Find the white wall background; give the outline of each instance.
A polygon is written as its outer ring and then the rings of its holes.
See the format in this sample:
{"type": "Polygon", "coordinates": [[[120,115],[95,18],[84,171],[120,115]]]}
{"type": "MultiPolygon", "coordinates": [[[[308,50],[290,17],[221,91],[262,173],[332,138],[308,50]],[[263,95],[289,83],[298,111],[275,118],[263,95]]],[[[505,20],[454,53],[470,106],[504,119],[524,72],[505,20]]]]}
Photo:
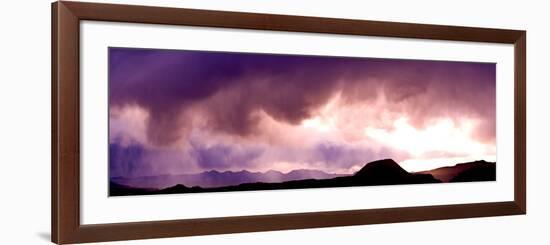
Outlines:
{"type": "MultiPolygon", "coordinates": [[[[154,5],[224,10],[394,21],[520,29],[528,30],[527,57],[528,71],[527,102],[528,214],[524,216],[499,217],[362,226],[269,232],[148,240],[112,243],[117,244],[268,244],[333,244],[337,243],[356,244],[513,244],[549,244],[548,221],[550,217],[550,176],[550,163],[546,154],[547,140],[550,136],[550,114],[547,108],[550,103],[550,82],[547,73],[550,38],[548,7],[544,1],[460,1],[414,0],[356,1],[340,0],[336,1],[274,0],[255,1],[251,0],[214,0],[164,1],[142,0],[119,1],[111,0],[106,2],[154,5]]],[[[2,195],[0,205],[0,244],[45,244],[49,243],[50,217],[50,0],[30,0],[26,1],[10,1],[3,4],[0,19],[0,63],[1,84],[0,95],[0,184],[2,195]]]]}

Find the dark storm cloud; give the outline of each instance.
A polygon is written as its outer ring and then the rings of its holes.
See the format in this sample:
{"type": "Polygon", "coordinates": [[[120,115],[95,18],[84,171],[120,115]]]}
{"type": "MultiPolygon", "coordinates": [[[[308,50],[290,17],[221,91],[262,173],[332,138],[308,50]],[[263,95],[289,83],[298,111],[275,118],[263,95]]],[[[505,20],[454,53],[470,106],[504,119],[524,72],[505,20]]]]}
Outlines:
{"type": "Polygon", "coordinates": [[[148,167],[148,163],[143,162],[144,157],[147,153],[145,148],[139,144],[135,144],[127,146],[124,146],[117,144],[110,143],[109,148],[109,177],[130,176],[138,176],[142,174],[148,167]]]}
{"type": "MultiPolygon", "coordinates": [[[[471,136],[477,141],[494,145],[495,131],[496,65],[485,63],[358,58],[188,51],[109,48],[109,56],[110,142],[110,176],[138,176],[197,172],[214,169],[253,170],[312,168],[332,172],[346,172],[374,159],[391,158],[399,162],[413,157],[407,149],[398,149],[399,141],[387,145],[365,135],[365,127],[390,131],[398,118],[406,117],[408,123],[421,130],[441,118],[454,120],[473,119],[478,123],[471,136]],[[323,109],[333,98],[338,98],[336,106],[310,127],[302,123],[320,116],[323,109]],[[339,117],[336,132],[323,131],[321,127],[328,127],[330,116],[339,117]]],[[[454,157],[453,153],[446,149],[438,153],[437,157],[454,157]]]]}
{"type": "Polygon", "coordinates": [[[236,87],[243,88],[239,93],[209,107],[208,121],[211,126],[230,133],[244,135],[250,133],[255,121],[250,113],[261,107],[277,119],[296,123],[309,115],[310,110],[327,99],[334,84],[327,81],[337,81],[338,74],[330,71],[333,62],[326,62],[310,57],[265,56],[260,55],[200,52],[189,52],[117,49],[110,49],[110,105],[136,104],[148,110],[151,115],[148,130],[148,135],[152,141],[160,144],[169,143],[174,140],[174,132],[182,125],[175,117],[193,103],[204,100],[225,89],[236,87]],[[304,68],[302,64],[310,64],[304,68]]]}
{"type": "Polygon", "coordinates": [[[212,146],[208,146],[197,144],[193,144],[192,152],[192,156],[195,160],[197,165],[200,169],[229,169],[235,166],[235,163],[239,163],[238,166],[244,169],[251,167],[253,165],[253,161],[261,155],[263,149],[255,148],[247,148],[239,149],[234,146],[222,144],[217,144],[212,146]]]}
{"type": "Polygon", "coordinates": [[[304,119],[309,118],[318,107],[325,104],[337,91],[341,91],[343,99],[350,102],[359,101],[367,102],[376,99],[378,93],[382,92],[388,101],[387,108],[408,115],[413,124],[421,126],[430,118],[439,116],[470,115],[483,118],[485,127],[480,136],[485,139],[494,138],[495,80],[495,64],[454,62],[303,56],[187,51],[110,48],[110,106],[136,104],[148,111],[150,115],[147,125],[147,137],[154,144],[167,146],[181,137],[181,130],[189,126],[187,121],[179,118],[190,106],[199,105],[208,127],[223,133],[244,137],[259,133],[257,126],[259,119],[257,113],[260,109],[275,119],[292,124],[298,124],[304,119]]]}

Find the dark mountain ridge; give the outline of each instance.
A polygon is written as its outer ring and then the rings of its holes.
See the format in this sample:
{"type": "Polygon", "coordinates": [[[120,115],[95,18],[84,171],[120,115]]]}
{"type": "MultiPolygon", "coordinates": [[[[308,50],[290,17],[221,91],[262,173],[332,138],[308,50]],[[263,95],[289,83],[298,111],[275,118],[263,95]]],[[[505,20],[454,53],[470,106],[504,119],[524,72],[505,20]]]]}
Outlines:
{"type": "Polygon", "coordinates": [[[252,183],[256,182],[273,183],[304,179],[324,179],[345,176],[341,174],[326,173],[319,170],[299,169],[293,170],[287,173],[283,173],[279,171],[271,170],[264,172],[252,172],[244,170],[235,172],[233,171],[224,171],[222,172],[214,170],[207,171],[195,174],[170,175],[152,176],[129,178],[115,177],[110,180],[114,182],[123,185],[141,188],[150,188],[161,189],[181,184],[187,186],[199,186],[205,188],[228,186],[237,185],[244,183],[252,183]]]}
{"type": "MultiPolygon", "coordinates": [[[[353,175],[341,176],[325,179],[315,179],[311,178],[268,183],[266,182],[251,182],[225,186],[213,187],[188,186],[183,184],[177,184],[170,187],[157,189],[156,190],[137,188],[124,189],[126,186],[111,182],[111,196],[183,193],[215,192],[236,191],[263,190],[286,189],[316,188],[333,187],[367,186],[384,185],[411,184],[437,183],[446,182],[485,181],[495,180],[496,170],[496,163],[492,163],[481,161],[459,164],[449,167],[445,167],[417,173],[410,173],[403,169],[396,162],[391,159],[376,160],[367,164],[353,175]],[[433,176],[444,176],[446,181],[443,181],[433,176]],[[453,173],[451,178],[448,173],[453,173]],[[430,174],[433,170],[434,175],[430,174]]],[[[270,174],[278,175],[277,171],[269,171],[263,174],[271,172],[270,174]]]]}
{"type": "Polygon", "coordinates": [[[476,165],[465,170],[459,173],[450,180],[450,182],[465,182],[488,181],[496,181],[496,163],[487,162],[485,163],[476,165]]]}
{"type": "Polygon", "coordinates": [[[460,177],[456,179],[459,175],[467,172],[473,168],[471,175],[477,175],[472,172],[477,172],[485,170],[487,176],[478,176],[470,181],[481,181],[476,179],[481,179],[490,181],[496,179],[496,163],[492,162],[489,162],[482,160],[472,162],[460,163],[453,166],[448,166],[425,171],[417,172],[424,174],[430,174],[443,182],[464,182],[467,180],[461,181],[460,180],[466,177],[460,177]],[[493,177],[489,176],[492,172],[493,177]]]}

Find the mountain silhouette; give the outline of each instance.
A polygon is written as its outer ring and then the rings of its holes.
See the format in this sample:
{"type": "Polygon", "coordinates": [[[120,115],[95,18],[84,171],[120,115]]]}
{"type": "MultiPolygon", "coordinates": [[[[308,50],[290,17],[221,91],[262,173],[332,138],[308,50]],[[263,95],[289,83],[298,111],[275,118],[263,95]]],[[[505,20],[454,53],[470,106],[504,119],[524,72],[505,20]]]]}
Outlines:
{"type": "Polygon", "coordinates": [[[383,159],[366,164],[364,167],[354,174],[354,178],[359,180],[366,181],[374,183],[386,184],[395,183],[401,183],[407,180],[411,174],[399,166],[396,162],[391,159],[383,159]]]}
{"type": "MultiPolygon", "coordinates": [[[[432,183],[451,182],[486,181],[491,181],[496,179],[496,163],[481,161],[457,164],[455,166],[439,168],[427,171],[416,173],[410,173],[400,167],[400,165],[391,159],[384,159],[365,164],[365,166],[352,175],[339,176],[325,179],[305,178],[307,179],[297,179],[279,182],[263,182],[259,181],[230,185],[214,187],[206,187],[195,185],[176,184],[166,188],[151,189],[143,188],[137,188],[112,182],[110,186],[110,196],[186,193],[238,191],[261,190],[292,189],[336,187],[365,186],[432,183]]],[[[290,178],[302,176],[317,176],[327,174],[321,171],[309,170],[300,170],[292,171],[286,174],[276,171],[271,170],[264,173],[257,173],[245,171],[235,172],[225,171],[227,172],[209,171],[200,174],[224,176],[224,174],[259,174],[263,176],[270,176],[276,178],[283,176],[290,178]]]]}
{"type": "Polygon", "coordinates": [[[496,164],[487,162],[485,163],[476,165],[458,174],[449,181],[452,182],[464,182],[485,181],[496,181],[496,164]]]}
{"type": "Polygon", "coordinates": [[[327,173],[319,170],[300,169],[294,170],[287,173],[283,173],[279,171],[271,170],[264,172],[252,172],[244,170],[236,172],[232,171],[226,171],[222,172],[214,170],[207,171],[195,174],[170,175],[150,176],[131,178],[113,177],[110,181],[123,185],[144,188],[162,189],[180,184],[187,186],[199,186],[206,188],[228,186],[237,185],[245,183],[253,183],[257,182],[270,183],[282,182],[294,180],[307,179],[327,179],[342,176],[341,174],[337,174],[327,173]]]}
{"type": "Polygon", "coordinates": [[[153,193],[159,190],[153,189],[138,188],[120,184],[110,181],[109,186],[109,195],[112,196],[117,196],[138,195],[145,195],[153,193]]]}
{"type": "Polygon", "coordinates": [[[418,172],[419,173],[430,174],[443,182],[459,182],[476,181],[480,181],[474,179],[489,180],[496,180],[496,164],[493,162],[489,162],[482,160],[477,161],[464,163],[460,163],[453,166],[442,167],[426,171],[418,172]],[[477,173],[472,173],[468,175],[458,178],[453,181],[454,178],[458,177],[458,175],[467,172],[472,168],[481,168],[485,170],[472,170],[475,172],[486,171],[484,172],[488,172],[484,175],[482,173],[478,173],[483,176],[472,176],[477,173]],[[490,177],[492,171],[492,175],[495,177],[490,177]]]}

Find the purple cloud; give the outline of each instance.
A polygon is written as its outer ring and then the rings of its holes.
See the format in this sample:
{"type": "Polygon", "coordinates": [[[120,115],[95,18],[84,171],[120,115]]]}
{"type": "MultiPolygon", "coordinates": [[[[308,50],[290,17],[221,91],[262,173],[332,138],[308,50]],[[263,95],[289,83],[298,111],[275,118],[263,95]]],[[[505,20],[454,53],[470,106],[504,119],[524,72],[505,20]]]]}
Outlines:
{"type": "MultiPolygon", "coordinates": [[[[317,117],[332,99],[339,95],[338,110],[354,107],[356,111],[370,111],[368,118],[350,116],[349,125],[360,125],[391,129],[395,120],[400,117],[407,117],[411,125],[420,129],[427,127],[440,118],[450,118],[454,120],[475,119],[477,123],[471,135],[479,142],[494,144],[495,132],[496,64],[487,63],[382,59],[237,53],[116,48],[109,48],[109,95],[111,112],[137,106],[146,112],[145,137],[140,144],[153,152],[169,149],[182,154],[175,154],[162,164],[153,157],[137,157],[136,164],[147,171],[165,171],[177,169],[181,171],[257,167],[276,162],[291,161],[332,164],[345,168],[358,162],[388,157],[405,159],[408,153],[387,146],[359,144],[353,140],[313,135],[299,126],[306,120],[317,117]],[[312,137],[296,141],[287,139],[303,133],[312,137]],[[219,142],[213,142],[213,134],[219,142]]],[[[128,164],[113,163],[115,171],[131,173],[135,171],[128,164]]],[[[118,156],[112,162],[130,162],[118,156]]],[[[352,133],[359,137],[365,133],[360,129],[352,133]]],[[[131,151],[119,154],[135,155],[131,151]]],[[[121,123],[110,130],[121,128],[121,123]]],[[[118,143],[115,138],[110,144],[118,143]]]]}

